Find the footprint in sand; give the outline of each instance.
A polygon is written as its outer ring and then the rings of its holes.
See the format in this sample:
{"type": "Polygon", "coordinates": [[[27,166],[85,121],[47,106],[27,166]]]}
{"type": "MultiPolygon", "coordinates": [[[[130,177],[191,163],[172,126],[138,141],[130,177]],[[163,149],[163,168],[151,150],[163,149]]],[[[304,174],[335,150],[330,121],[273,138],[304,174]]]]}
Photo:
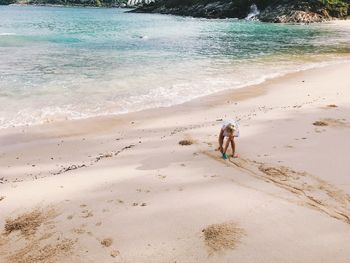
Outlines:
{"type": "Polygon", "coordinates": [[[73,232],[80,235],[85,233],[86,232],[85,229],[81,228],[75,228],[71,231],[73,232]]]}
{"type": "Polygon", "coordinates": [[[146,190],[140,189],[136,189],[137,192],[142,193],[142,192],[146,193],[150,193],[151,191],[147,189],[146,190]]]}
{"type": "Polygon", "coordinates": [[[84,210],[80,213],[82,213],[82,216],[80,217],[85,218],[93,217],[93,212],[89,210],[84,210]]]}
{"type": "Polygon", "coordinates": [[[324,129],[315,129],[316,134],[317,133],[321,133],[327,131],[324,129]]]}
{"type": "Polygon", "coordinates": [[[158,174],[160,175],[157,176],[161,179],[164,179],[168,176],[162,175],[158,174]]]}
{"type": "Polygon", "coordinates": [[[139,205],[143,207],[148,205],[147,204],[147,203],[144,202],[140,204],[136,202],[135,202],[131,205],[134,206],[139,206],[139,205]]]}

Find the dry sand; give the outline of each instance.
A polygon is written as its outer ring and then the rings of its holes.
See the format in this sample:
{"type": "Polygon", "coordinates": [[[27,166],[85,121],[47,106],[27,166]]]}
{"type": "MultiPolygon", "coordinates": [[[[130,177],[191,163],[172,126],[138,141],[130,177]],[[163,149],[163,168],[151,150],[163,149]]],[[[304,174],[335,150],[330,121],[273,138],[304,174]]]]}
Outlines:
{"type": "Polygon", "coordinates": [[[223,92],[177,106],[118,116],[6,129],[0,132],[0,262],[132,262],[264,262],[268,263],[293,262],[350,262],[350,88],[349,84],[350,62],[291,74],[240,90],[223,92]],[[222,160],[216,149],[221,120],[227,118],[240,119],[241,137],[237,139],[238,159],[222,160]]]}

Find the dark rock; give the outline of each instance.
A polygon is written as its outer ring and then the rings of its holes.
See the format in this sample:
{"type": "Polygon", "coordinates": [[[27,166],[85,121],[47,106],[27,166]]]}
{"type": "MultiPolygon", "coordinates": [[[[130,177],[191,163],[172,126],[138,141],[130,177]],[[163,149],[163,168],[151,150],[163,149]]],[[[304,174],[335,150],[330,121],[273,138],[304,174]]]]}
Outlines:
{"type": "Polygon", "coordinates": [[[237,18],[241,19],[247,17],[252,4],[256,4],[261,11],[257,18],[262,21],[266,22],[285,23],[306,23],[321,22],[335,18],[346,18],[349,14],[349,8],[350,0],[339,0],[337,1],[323,0],[258,0],[254,1],[250,0],[218,0],[214,1],[206,0],[160,0],[146,5],[141,6],[129,12],[171,14],[175,15],[210,18],[237,18]]]}

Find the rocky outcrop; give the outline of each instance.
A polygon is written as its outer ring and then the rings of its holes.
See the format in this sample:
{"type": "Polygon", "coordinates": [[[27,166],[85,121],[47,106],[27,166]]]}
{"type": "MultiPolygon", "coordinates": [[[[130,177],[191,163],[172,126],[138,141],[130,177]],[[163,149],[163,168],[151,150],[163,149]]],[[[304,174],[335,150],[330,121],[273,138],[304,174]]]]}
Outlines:
{"type": "Polygon", "coordinates": [[[349,8],[350,0],[340,0],[336,1],[330,0],[258,0],[254,1],[250,0],[198,0],[157,0],[156,2],[142,6],[132,11],[133,12],[157,13],[209,18],[246,18],[249,13],[250,8],[252,4],[256,4],[260,10],[260,14],[255,17],[262,21],[280,23],[306,23],[321,22],[335,18],[346,18],[349,14],[349,8]]]}
{"type": "Polygon", "coordinates": [[[130,12],[172,14],[184,16],[211,18],[221,18],[258,19],[265,22],[286,23],[307,23],[320,22],[337,18],[347,18],[350,14],[350,0],[0,0],[0,4],[8,4],[15,3],[39,5],[57,5],[90,6],[117,7],[132,7],[136,6],[138,7],[130,12]],[[251,17],[251,6],[256,5],[259,11],[251,17]]]}
{"type": "Polygon", "coordinates": [[[197,17],[214,18],[229,18],[231,17],[244,18],[247,14],[249,7],[245,6],[239,6],[234,4],[236,3],[229,1],[220,1],[204,2],[198,1],[194,4],[188,4],[184,2],[178,5],[174,4],[170,1],[157,1],[151,4],[140,7],[130,12],[151,13],[172,14],[176,15],[197,17]]]}
{"type": "Polygon", "coordinates": [[[154,2],[154,0],[128,0],[125,6],[130,7],[135,7],[137,6],[147,4],[145,5],[152,3],[150,2],[154,2]]]}
{"type": "Polygon", "coordinates": [[[119,7],[125,5],[126,5],[127,0],[0,0],[0,5],[18,4],[37,5],[52,5],[73,6],[84,6],[103,7],[119,7]]]}
{"type": "Polygon", "coordinates": [[[15,3],[15,1],[13,0],[0,0],[0,5],[9,5],[15,3]]]}
{"type": "Polygon", "coordinates": [[[335,18],[344,18],[347,16],[348,8],[348,4],[344,2],[344,3],[339,2],[331,4],[327,4],[327,1],[311,0],[308,1],[304,0],[297,0],[293,1],[285,0],[280,1],[276,1],[275,3],[268,6],[260,13],[258,17],[261,21],[281,23],[306,23],[321,22],[335,18]]]}
{"type": "Polygon", "coordinates": [[[279,23],[308,23],[323,22],[329,20],[329,17],[322,16],[322,15],[311,12],[299,11],[291,10],[293,11],[291,11],[287,13],[277,14],[278,15],[271,14],[259,16],[260,20],[263,21],[279,23]]]}

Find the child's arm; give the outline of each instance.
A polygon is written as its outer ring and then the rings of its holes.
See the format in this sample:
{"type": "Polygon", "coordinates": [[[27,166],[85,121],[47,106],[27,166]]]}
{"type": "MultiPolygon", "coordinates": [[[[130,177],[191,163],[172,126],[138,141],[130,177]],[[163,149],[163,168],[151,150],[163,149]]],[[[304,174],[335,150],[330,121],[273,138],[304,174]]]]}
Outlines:
{"type": "Polygon", "coordinates": [[[224,137],[223,134],[224,132],[222,128],[220,131],[220,132],[218,140],[219,144],[219,149],[222,154],[223,152],[223,141],[224,137]]]}
{"type": "Polygon", "coordinates": [[[239,137],[240,135],[240,133],[239,128],[237,123],[236,125],[237,129],[234,133],[234,137],[239,137]]]}

